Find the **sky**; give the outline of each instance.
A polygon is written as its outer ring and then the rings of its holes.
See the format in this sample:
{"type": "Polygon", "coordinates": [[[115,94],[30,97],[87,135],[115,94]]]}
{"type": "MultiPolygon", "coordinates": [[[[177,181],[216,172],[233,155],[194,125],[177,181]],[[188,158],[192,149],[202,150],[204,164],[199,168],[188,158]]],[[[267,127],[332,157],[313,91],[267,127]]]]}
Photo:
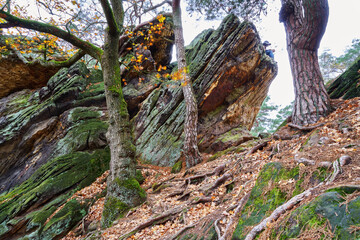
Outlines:
{"type": "MultiPolygon", "coordinates": [[[[286,37],[283,24],[278,21],[278,14],[281,4],[279,0],[270,1],[267,16],[264,16],[261,23],[255,24],[260,35],[262,41],[268,40],[272,44],[270,48],[275,49],[275,60],[278,64],[279,71],[270,88],[269,93],[271,100],[274,104],[285,106],[291,103],[294,99],[294,92],[291,72],[286,47],[286,37]]],[[[350,46],[353,39],[360,38],[360,32],[356,27],[360,21],[360,0],[329,0],[329,7],[330,11],[328,25],[320,46],[319,55],[326,49],[330,49],[332,54],[339,57],[349,45],[350,46]]],[[[221,21],[216,21],[210,22],[200,21],[195,18],[190,18],[185,10],[185,6],[182,6],[183,12],[183,20],[185,44],[189,44],[193,38],[203,30],[209,28],[217,28],[221,21]]]]}

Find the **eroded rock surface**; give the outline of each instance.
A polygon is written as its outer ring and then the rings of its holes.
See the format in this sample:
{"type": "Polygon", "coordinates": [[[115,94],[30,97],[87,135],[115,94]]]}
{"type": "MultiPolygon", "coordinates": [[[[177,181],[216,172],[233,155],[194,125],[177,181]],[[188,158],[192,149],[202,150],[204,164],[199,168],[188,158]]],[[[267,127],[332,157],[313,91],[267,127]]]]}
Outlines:
{"type": "MultiPolygon", "coordinates": [[[[207,30],[202,33],[188,46],[186,51],[190,74],[198,103],[199,113],[199,147],[201,151],[210,152],[219,151],[246,141],[252,138],[248,131],[252,126],[262,102],[266,96],[269,87],[277,72],[277,66],[275,62],[265,55],[260,39],[255,28],[251,23],[245,22],[241,23],[233,14],[225,19],[217,30],[207,30]]],[[[180,158],[183,138],[183,127],[185,108],[181,88],[178,82],[171,81],[152,92],[142,106],[134,120],[137,151],[141,160],[163,166],[171,166],[180,158]]]]}

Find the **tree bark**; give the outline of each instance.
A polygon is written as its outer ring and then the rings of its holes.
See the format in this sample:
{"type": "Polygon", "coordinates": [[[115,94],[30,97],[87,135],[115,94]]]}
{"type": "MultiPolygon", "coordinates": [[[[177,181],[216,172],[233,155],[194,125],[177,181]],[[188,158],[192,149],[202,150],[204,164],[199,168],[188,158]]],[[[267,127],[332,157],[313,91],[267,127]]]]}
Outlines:
{"type": "Polygon", "coordinates": [[[186,108],[184,128],[185,137],[184,141],[183,152],[185,159],[187,168],[191,167],[197,164],[201,161],[201,157],[198,149],[197,138],[197,132],[198,112],[197,105],[191,81],[187,72],[187,68],[185,56],[185,51],[183,33],[180,4],[180,0],[173,0],[172,6],[175,38],[175,45],[177,50],[178,70],[180,74],[186,108]]]}
{"type": "Polygon", "coordinates": [[[102,227],[109,227],[115,219],[122,215],[127,210],[132,207],[139,205],[146,200],[146,195],[145,191],[141,189],[139,183],[135,180],[136,166],[135,154],[136,150],[126,102],[122,91],[120,67],[118,60],[118,54],[120,31],[119,27],[122,27],[124,13],[121,0],[111,0],[112,6],[117,12],[113,12],[109,4],[106,0],[100,0],[108,23],[108,27],[105,32],[105,37],[104,52],[101,59],[101,63],[105,88],[105,94],[109,117],[109,125],[107,135],[111,152],[110,171],[107,181],[107,193],[104,206],[102,218],[102,227]]]}
{"type": "Polygon", "coordinates": [[[324,82],[320,70],[318,60],[318,49],[327,24],[329,13],[328,0],[322,0],[314,1],[310,0],[281,0],[282,6],[280,13],[280,22],[284,23],[287,39],[287,46],[293,78],[295,93],[295,104],[292,119],[294,124],[303,126],[317,122],[320,118],[327,115],[332,110],[329,97],[325,89],[324,82]]]}

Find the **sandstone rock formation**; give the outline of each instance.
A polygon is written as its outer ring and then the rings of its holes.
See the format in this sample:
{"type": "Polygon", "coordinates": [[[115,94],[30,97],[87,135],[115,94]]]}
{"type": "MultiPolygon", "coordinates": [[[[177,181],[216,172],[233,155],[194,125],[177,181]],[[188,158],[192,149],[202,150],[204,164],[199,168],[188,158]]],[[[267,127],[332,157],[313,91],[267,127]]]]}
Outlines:
{"type": "Polygon", "coordinates": [[[20,60],[15,54],[11,54],[6,57],[0,57],[0,71],[1,75],[0,80],[0,99],[14,92],[18,91],[22,89],[34,89],[39,88],[45,86],[50,77],[54,75],[59,69],[58,67],[45,67],[40,64],[41,63],[27,64],[20,60]]]}
{"type": "MultiPolygon", "coordinates": [[[[75,199],[67,200],[75,191],[88,185],[108,168],[109,153],[105,136],[107,125],[107,116],[101,71],[90,71],[80,62],[71,67],[59,70],[42,88],[33,90],[25,89],[11,94],[0,100],[0,193],[0,239],[14,239],[27,236],[32,239],[54,239],[62,236],[85,216],[91,202],[80,202],[75,199]],[[57,208],[64,205],[61,211],[54,213],[57,208]]],[[[236,17],[232,15],[225,19],[219,29],[205,31],[186,49],[190,73],[199,104],[199,143],[202,151],[212,152],[233,146],[252,138],[247,131],[251,126],[269,86],[277,71],[276,63],[265,54],[255,28],[251,23],[240,23],[236,17]]],[[[127,79],[127,84],[124,89],[135,130],[137,151],[140,160],[169,167],[179,160],[181,153],[184,113],[184,105],[181,87],[176,80],[156,78],[157,72],[147,70],[138,72],[123,72],[127,79]],[[139,85],[139,78],[143,79],[139,85]]],[[[168,66],[162,73],[176,71],[176,64],[168,64],[171,58],[169,51],[172,43],[166,38],[166,44],[149,49],[150,55],[156,64],[160,62],[168,66]],[[165,51],[159,55],[157,49],[165,47],[165,51]]],[[[124,53],[124,58],[130,53],[124,53]]],[[[171,37],[171,32],[166,33],[171,37]]]]}
{"type": "MultiPolygon", "coordinates": [[[[202,33],[188,46],[186,51],[190,74],[198,102],[199,116],[199,150],[207,152],[214,152],[239,144],[252,138],[248,131],[252,126],[262,102],[265,98],[269,87],[277,72],[277,67],[275,62],[265,55],[260,39],[254,26],[247,22],[240,23],[237,17],[230,15],[225,19],[217,30],[207,30],[202,33]]],[[[173,81],[153,91],[144,103],[134,120],[137,151],[141,160],[149,163],[165,166],[171,166],[180,158],[183,138],[184,104],[181,87],[178,82],[173,81]]]]}

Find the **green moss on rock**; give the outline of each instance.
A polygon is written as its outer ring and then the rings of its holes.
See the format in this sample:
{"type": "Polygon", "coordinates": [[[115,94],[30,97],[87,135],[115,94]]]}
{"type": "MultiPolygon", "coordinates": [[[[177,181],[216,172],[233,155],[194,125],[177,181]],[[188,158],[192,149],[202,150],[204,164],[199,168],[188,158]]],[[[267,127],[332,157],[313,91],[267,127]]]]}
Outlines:
{"type": "Polygon", "coordinates": [[[126,211],[131,208],[139,205],[146,200],[146,193],[141,187],[139,183],[135,178],[123,179],[116,178],[115,180],[108,184],[108,193],[105,201],[101,223],[104,228],[111,226],[114,220],[123,216],[126,211]]]}
{"type": "Polygon", "coordinates": [[[136,170],[136,172],[135,179],[140,183],[138,184],[142,184],[145,180],[144,176],[142,174],[141,170],[136,170]]]}
{"type": "Polygon", "coordinates": [[[41,234],[41,239],[48,240],[58,238],[64,236],[66,232],[70,230],[86,215],[87,211],[87,205],[79,203],[76,199],[73,199],[68,202],[65,205],[60,211],[55,214],[45,226],[41,234]]]}
{"type": "Polygon", "coordinates": [[[278,206],[285,202],[287,198],[287,193],[278,188],[276,184],[278,181],[283,180],[294,179],[298,177],[299,172],[298,168],[291,171],[282,167],[281,163],[275,162],[273,163],[266,164],[260,173],[256,183],[251,192],[249,199],[242,212],[240,217],[239,222],[236,228],[232,239],[236,240],[244,238],[246,234],[244,231],[247,226],[251,226],[259,223],[263,218],[267,216],[278,206]]]}
{"type": "Polygon", "coordinates": [[[177,161],[173,166],[171,170],[171,173],[177,173],[181,171],[182,165],[182,161],[177,161]]]}
{"type": "MultiPolygon", "coordinates": [[[[307,229],[322,228],[326,228],[334,234],[334,239],[358,239],[360,236],[360,232],[353,231],[352,226],[360,226],[360,196],[354,199],[348,203],[344,203],[346,198],[336,191],[340,189],[334,189],[330,192],[324,193],[309,203],[298,208],[290,214],[291,215],[283,220],[279,227],[275,228],[271,235],[277,239],[289,239],[291,238],[296,239],[301,233],[307,229]],[[330,222],[330,227],[326,225],[330,222]]],[[[340,190],[343,194],[344,191],[340,190]]]]}
{"type": "Polygon", "coordinates": [[[59,157],[53,159],[41,167],[27,180],[19,186],[7,193],[0,196],[0,223],[5,224],[11,219],[18,215],[26,213],[29,208],[36,208],[47,202],[51,201],[54,197],[59,195],[61,199],[52,201],[50,205],[46,205],[44,209],[36,214],[32,213],[27,218],[35,217],[30,221],[33,226],[42,224],[45,218],[51,214],[56,208],[51,206],[58,206],[66,197],[60,195],[67,192],[71,193],[84,187],[89,185],[109,167],[110,153],[108,149],[95,150],[93,153],[81,152],[77,152],[59,157]]]}

